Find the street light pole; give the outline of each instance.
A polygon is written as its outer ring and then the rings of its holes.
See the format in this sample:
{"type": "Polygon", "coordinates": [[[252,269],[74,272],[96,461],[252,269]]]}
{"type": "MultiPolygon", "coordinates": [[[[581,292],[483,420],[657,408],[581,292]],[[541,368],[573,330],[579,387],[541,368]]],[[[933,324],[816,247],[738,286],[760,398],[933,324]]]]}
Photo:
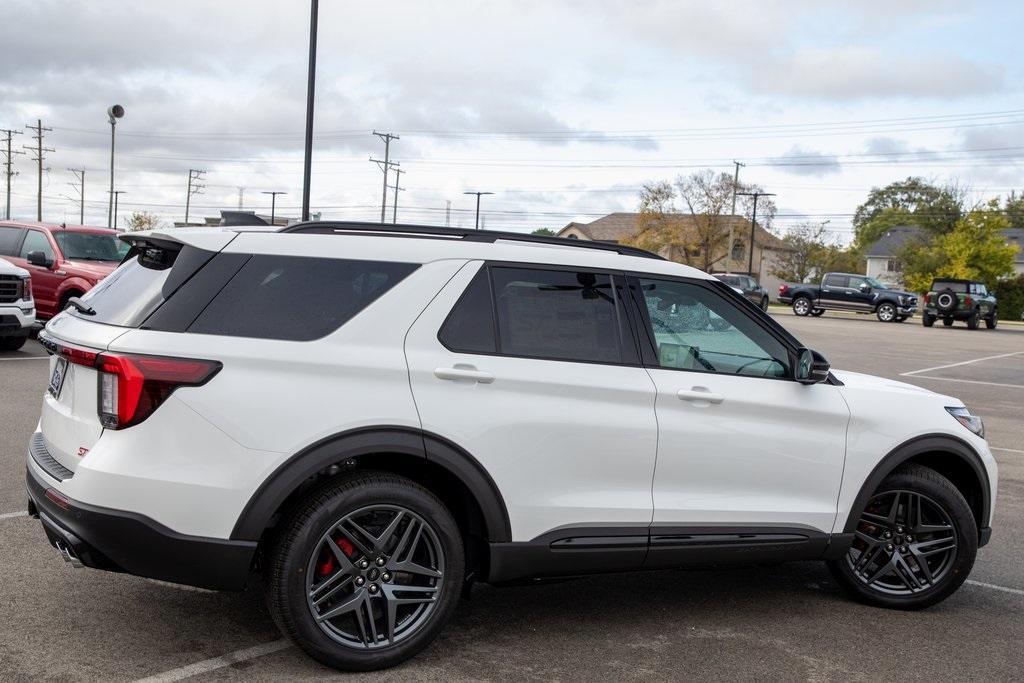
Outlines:
{"type": "Polygon", "coordinates": [[[311,0],[310,28],[309,47],[307,93],[304,167],[303,176],[303,193],[301,221],[309,221],[310,209],[311,156],[312,152],[314,105],[318,9],[319,0],[311,0]]]}
{"type": "Polygon", "coordinates": [[[108,204],[108,228],[112,227],[112,219],[115,211],[114,204],[116,197],[114,193],[114,165],[115,135],[116,121],[124,116],[125,111],[123,106],[116,104],[109,107],[107,111],[111,130],[110,176],[110,194],[108,204]]]}
{"type": "Polygon", "coordinates": [[[272,227],[274,225],[276,202],[276,196],[279,195],[288,194],[283,191],[263,191],[262,194],[268,194],[272,196],[271,219],[270,223],[272,227]]]}
{"type": "Polygon", "coordinates": [[[112,192],[113,198],[113,229],[117,230],[118,210],[118,205],[119,195],[125,193],[125,191],[118,190],[112,192]]]}
{"type": "Polygon", "coordinates": [[[493,195],[493,192],[467,191],[462,194],[467,195],[476,195],[476,208],[475,229],[479,231],[480,207],[480,197],[483,195],[493,195]]]}
{"type": "Polygon", "coordinates": [[[775,193],[755,192],[744,192],[736,194],[740,196],[749,196],[753,197],[753,205],[751,222],[750,239],[747,275],[753,275],[752,266],[754,246],[757,205],[759,197],[764,196],[776,196],[775,193]]]}

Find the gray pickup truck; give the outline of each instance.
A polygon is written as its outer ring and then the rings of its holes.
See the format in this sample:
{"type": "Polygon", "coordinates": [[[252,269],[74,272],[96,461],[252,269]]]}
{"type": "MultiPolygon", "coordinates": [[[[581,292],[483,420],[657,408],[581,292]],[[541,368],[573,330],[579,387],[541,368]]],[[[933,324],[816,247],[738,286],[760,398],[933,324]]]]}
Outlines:
{"type": "Polygon", "coordinates": [[[799,316],[820,316],[827,310],[841,310],[862,313],[874,313],[881,322],[902,322],[913,315],[917,309],[918,301],[917,296],[911,293],[888,288],[874,279],[864,275],[844,273],[826,273],[822,279],[820,285],[786,283],[779,285],[779,302],[792,305],[795,314],[799,316]]]}

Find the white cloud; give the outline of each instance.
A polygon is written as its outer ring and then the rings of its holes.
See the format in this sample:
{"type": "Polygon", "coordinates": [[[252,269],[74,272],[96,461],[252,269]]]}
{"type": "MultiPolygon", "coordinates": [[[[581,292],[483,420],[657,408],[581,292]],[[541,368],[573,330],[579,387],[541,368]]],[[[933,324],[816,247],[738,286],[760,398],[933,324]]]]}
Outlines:
{"type": "Polygon", "coordinates": [[[785,155],[771,158],[770,162],[775,169],[788,174],[802,176],[816,176],[834,174],[841,172],[841,166],[838,159],[835,155],[827,154],[817,151],[804,149],[795,144],[785,155]]]}

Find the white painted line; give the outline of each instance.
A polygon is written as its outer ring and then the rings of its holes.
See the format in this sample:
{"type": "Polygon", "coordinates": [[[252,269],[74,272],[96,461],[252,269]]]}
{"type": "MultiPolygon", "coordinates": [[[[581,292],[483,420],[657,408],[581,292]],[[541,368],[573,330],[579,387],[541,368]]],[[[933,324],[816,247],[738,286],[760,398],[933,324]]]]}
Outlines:
{"type": "Polygon", "coordinates": [[[16,512],[6,513],[0,514],[0,520],[2,520],[27,516],[27,511],[16,512]]]}
{"type": "Polygon", "coordinates": [[[138,680],[136,683],[167,683],[206,673],[229,666],[235,663],[252,659],[283,650],[291,646],[290,641],[283,639],[232,652],[222,656],[198,662],[138,680]]]}
{"type": "Polygon", "coordinates": [[[990,450],[1006,452],[1021,454],[1024,454],[1024,450],[1014,449],[995,447],[990,446],[990,450]]]}
{"type": "Polygon", "coordinates": [[[977,363],[980,362],[1024,354],[1024,350],[1019,352],[1013,352],[979,358],[961,362],[927,368],[903,373],[900,376],[910,376],[933,371],[977,363]]]}
{"type": "Polygon", "coordinates": [[[39,360],[45,360],[49,358],[48,356],[28,356],[26,357],[20,357],[0,358],[0,361],[16,361],[39,360]]]}
{"type": "MultiPolygon", "coordinates": [[[[942,381],[956,382],[999,387],[1024,389],[1024,385],[1001,383],[973,380],[932,376],[926,375],[911,375],[916,379],[924,379],[942,381]]],[[[910,373],[904,373],[905,376],[910,373]]]]}
{"type": "Polygon", "coordinates": [[[1009,593],[1024,596],[1024,590],[1020,589],[1001,586],[997,585],[968,579],[965,583],[976,586],[1009,593]]]}

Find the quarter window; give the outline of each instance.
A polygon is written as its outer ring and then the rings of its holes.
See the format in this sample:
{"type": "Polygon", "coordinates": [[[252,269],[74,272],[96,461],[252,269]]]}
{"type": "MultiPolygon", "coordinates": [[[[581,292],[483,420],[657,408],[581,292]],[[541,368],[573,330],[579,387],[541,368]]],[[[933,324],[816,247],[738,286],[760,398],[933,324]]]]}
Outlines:
{"type": "Polygon", "coordinates": [[[54,258],[54,251],[49,241],[44,233],[36,230],[29,230],[26,235],[20,253],[20,258],[27,258],[28,254],[35,251],[42,251],[46,257],[52,261],[54,258]]]}
{"type": "Polygon", "coordinates": [[[639,287],[648,313],[650,337],[655,344],[659,367],[750,376],[785,377],[789,375],[789,355],[786,347],[766,330],[718,293],[709,288],[692,283],[649,279],[639,279],[639,287]]]}
{"type": "Polygon", "coordinates": [[[439,331],[438,338],[445,347],[453,351],[465,353],[496,353],[495,327],[488,269],[482,267],[464,292],[439,331]]]}

